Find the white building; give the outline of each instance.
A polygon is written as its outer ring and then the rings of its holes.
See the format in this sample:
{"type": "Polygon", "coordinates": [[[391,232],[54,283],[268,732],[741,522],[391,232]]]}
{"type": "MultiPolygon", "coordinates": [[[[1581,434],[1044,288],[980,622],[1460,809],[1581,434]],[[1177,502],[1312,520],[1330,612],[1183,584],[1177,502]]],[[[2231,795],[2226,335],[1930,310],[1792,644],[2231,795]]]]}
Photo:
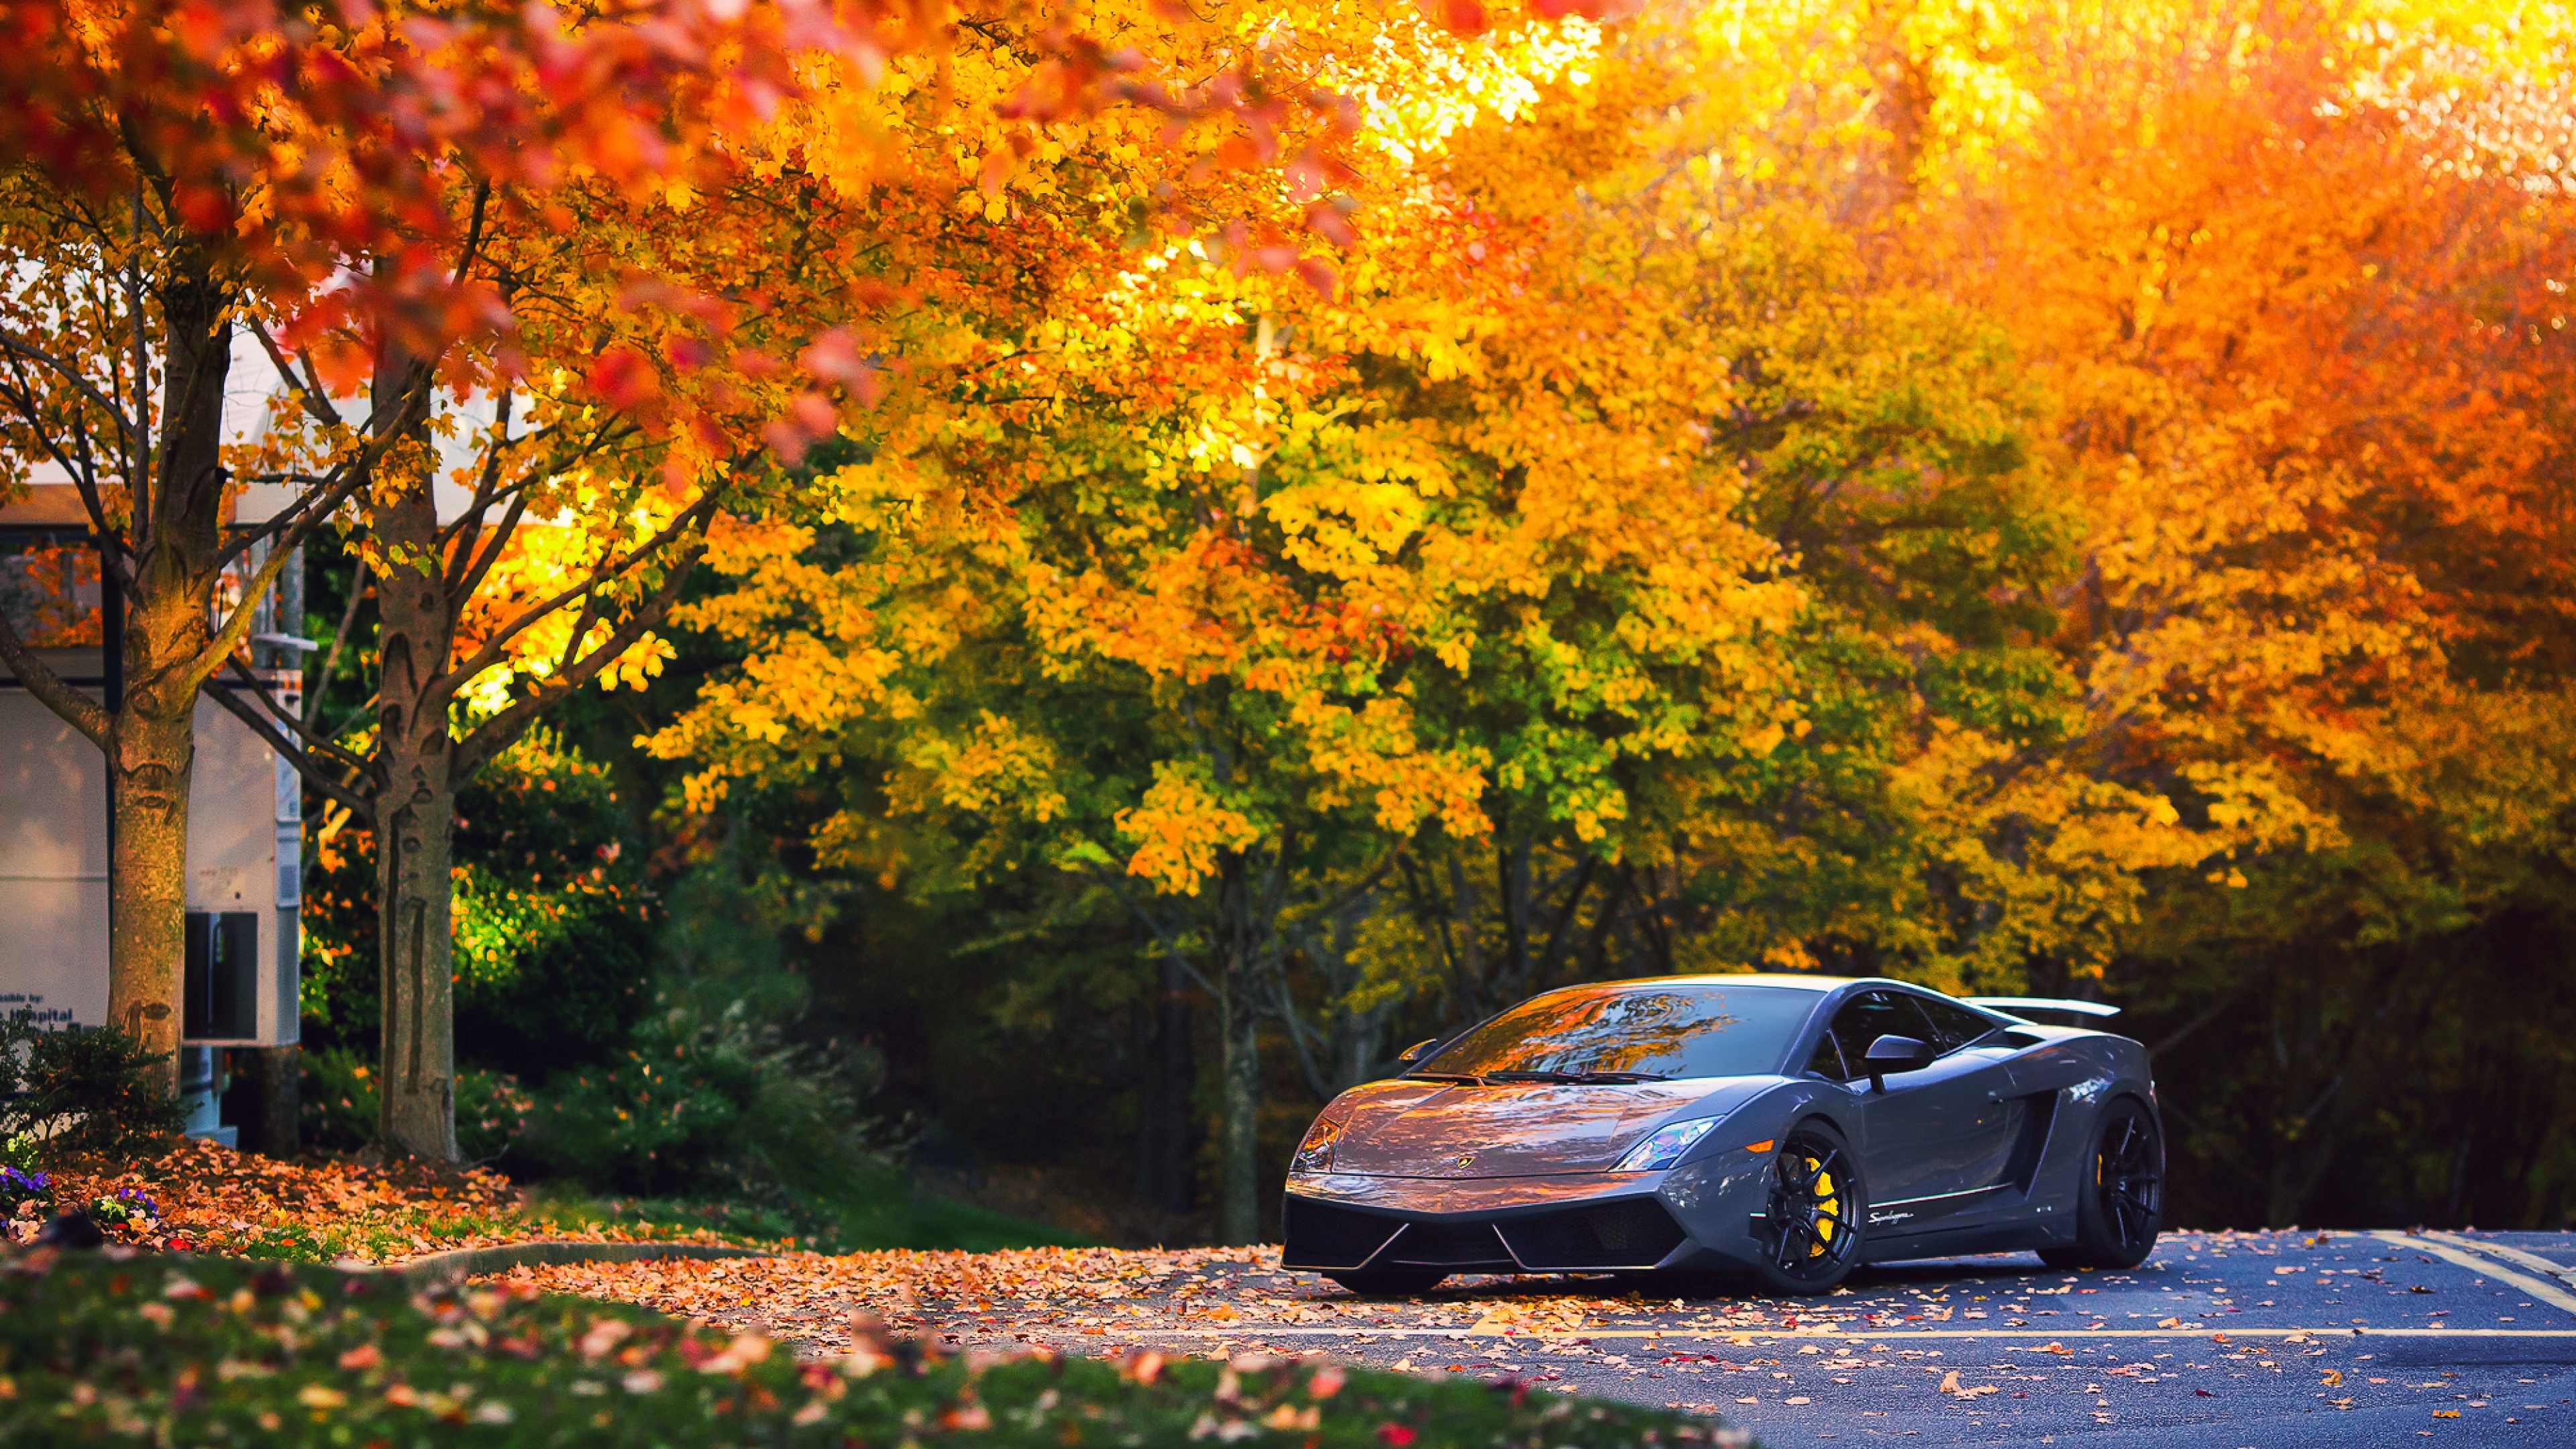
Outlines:
{"type": "MultiPolygon", "coordinates": [[[[293,768],[232,715],[201,698],[189,822],[181,1076],[192,1132],[231,1141],[236,1127],[217,1116],[226,1049],[285,1046],[298,1040],[302,788],[293,768]]],[[[114,826],[102,752],[32,695],[0,661],[0,922],[0,1011],[25,1012],[48,1024],[105,1025],[108,999],[109,844],[114,826]]],[[[104,583],[99,552],[76,492],[68,483],[37,484],[30,499],[0,509],[0,607],[57,674],[112,707],[120,686],[116,591],[104,583]]],[[[300,616],[300,576],[281,610],[263,601],[252,633],[269,636],[252,650],[259,672],[291,697],[300,685],[298,644],[271,621],[300,616]]]]}

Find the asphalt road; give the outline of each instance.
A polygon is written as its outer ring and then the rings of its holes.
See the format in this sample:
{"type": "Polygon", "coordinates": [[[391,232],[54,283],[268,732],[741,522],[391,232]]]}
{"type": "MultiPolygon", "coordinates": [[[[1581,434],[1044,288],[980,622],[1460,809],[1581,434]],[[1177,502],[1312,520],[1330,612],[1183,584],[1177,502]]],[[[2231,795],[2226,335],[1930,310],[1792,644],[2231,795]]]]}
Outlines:
{"type": "Polygon", "coordinates": [[[1826,1299],[1642,1298],[1597,1279],[1457,1279],[1419,1300],[1363,1305],[1316,1276],[1278,1273],[1259,1263],[1183,1276],[1094,1314],[950,1318],[958,1347],[1048,1345],[1067,1352],[1319,1352],[1413,1372],[1467,1376],[1713,1412],[1772,1446],[1862,1442],[2069,1444],[2098,1449],[2297,1449],[2375,1445],[2576,1446],[2576,1234],[2168,1234],[2148,1263],[2128,1273],[2054,1272],[2029,1255],[2003,1255],[1869,1268],[1826,1299]]]}

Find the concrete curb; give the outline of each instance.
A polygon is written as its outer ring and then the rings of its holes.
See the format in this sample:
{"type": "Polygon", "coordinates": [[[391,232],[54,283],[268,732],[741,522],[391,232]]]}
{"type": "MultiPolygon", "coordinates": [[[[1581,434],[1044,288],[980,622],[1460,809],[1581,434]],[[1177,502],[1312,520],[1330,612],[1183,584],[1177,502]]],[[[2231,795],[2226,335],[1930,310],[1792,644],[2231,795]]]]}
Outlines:
{"type": "Polygon", "coordinates": [[[631,1262],[658,1259],[705,1260],[772,1256],[768,1251],[743,1247],[680,1243],[628,1242],[597,1242],[553,1240],[435,1253],[387,1266],[385,1271],[398,1273],[415,1285],[454,1284],[475,1276],[508,1271],[516,1267],[631,1262]]]}

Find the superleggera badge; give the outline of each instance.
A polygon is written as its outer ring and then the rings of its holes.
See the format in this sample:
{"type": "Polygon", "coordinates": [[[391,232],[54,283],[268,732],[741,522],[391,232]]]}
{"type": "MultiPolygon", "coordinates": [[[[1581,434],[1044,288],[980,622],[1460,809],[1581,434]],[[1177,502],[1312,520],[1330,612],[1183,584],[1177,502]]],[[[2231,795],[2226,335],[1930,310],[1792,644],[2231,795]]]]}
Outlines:
{"type": "Polygon", "coordinates": [[[1472,1165],[1474,1161],[1474,1153],[1460,1155],[1456,1160],[1456,1165],[1460,1168],[1466,1168],[1472,1165]]]}

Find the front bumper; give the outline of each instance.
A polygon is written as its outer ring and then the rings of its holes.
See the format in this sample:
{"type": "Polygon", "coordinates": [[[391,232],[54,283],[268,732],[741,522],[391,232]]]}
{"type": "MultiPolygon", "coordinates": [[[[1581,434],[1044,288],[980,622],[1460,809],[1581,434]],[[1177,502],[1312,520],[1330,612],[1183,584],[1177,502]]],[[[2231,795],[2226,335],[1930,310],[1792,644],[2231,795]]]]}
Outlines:
{"type": "Polygon", "coordinates": [[[1286,1199],[1283,1266],[1292,1270],[1343,1272],[1388,1268],[1501,1273],[1634,1271],[1681,1267],[1720,1268],[1750,1264],[1760,1252],[1752,1225],[1767,1199],[1766,1159],[1747,1157],[1728,1171],[1714,1158],[1661,1173],[1594,1173],[1520,1178],[1440,1179],[1323,1175],[1291,1181],[1286,1199]]]}

